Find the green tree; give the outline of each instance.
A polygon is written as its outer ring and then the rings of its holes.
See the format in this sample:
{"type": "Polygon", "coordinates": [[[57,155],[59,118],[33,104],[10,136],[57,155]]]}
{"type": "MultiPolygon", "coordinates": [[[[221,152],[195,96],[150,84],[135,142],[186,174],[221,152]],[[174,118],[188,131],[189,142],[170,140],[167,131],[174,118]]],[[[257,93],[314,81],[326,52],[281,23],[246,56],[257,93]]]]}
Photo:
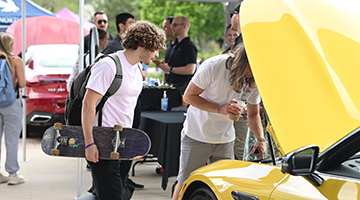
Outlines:
{"type": "Polygon", "coordinates": [[[75,13],[79,13],[79,1],[77,0],[60,0],[62,1],[56,0],[34,0],[32,1],[44,8],[54,13],[56,13],[58,12],[65,7],[66,7],[70,10],[75,13]]]}
{"type": "Polygon", "coordinates": [[[136,8],[134,6],[134,1],[124,0],[93,0],[92,3],[93,6],[95,11],[102,10],[106,12],[108,17],[109,22],[107,30],[112,34],[115,35],[117,34],[116,23],[116,15],[125,12],[130,13],[134,16],[136,20],[140,20],[140,15],[136,8]]]}
{"type": "Polygon", "coordinates": [[[223,3],[196,2],[174,1],[160,1],[138,0],[133,4],[140,11],[141,19],[150,21],[161,27],[164,19],[168,16],[186,16],[190,20],[191,26],[189,31],[189,35],[198,48],[199,54],[205,57],[213,56],[205,53],[207,52],[211,54],[217,54],[222,51],[217,46],[214,41],[224,37],[225,10],[223,3]]]}
{"type": "Polygon", "coordinates": [[[169,16],[185,16],[189,18],[191,25],[189,32],[189,35],[194,43],[197,45],[199,52],[198,56],[207,58],[222,52],[215,41],[224,37],[225,10],[223,3],[192,2],[174,1],[161,1],[139,0],[132,1],[126,0],[93,0],[92,3],[95,10],[103,10],[108,14],[109,22],[108,31],[113,34],[117,34],[115,18],[117,14],[124,12],[130,13],[134,15],[136,20],[147,20],[161,27],[164,19],[169,16]]]}

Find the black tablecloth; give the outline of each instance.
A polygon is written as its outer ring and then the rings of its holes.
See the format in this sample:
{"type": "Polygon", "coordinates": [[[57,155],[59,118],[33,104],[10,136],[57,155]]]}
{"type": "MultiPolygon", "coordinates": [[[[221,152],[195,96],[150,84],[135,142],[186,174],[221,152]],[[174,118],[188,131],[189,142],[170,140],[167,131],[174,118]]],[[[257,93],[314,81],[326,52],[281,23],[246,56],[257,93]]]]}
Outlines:
{"type": "Polygon", "coordinates": [[[145,131],[149,136],[151,140],[152,144],[151,148],[149,153],[152,154],[158,158],[158,162],[162,165],[163,169],[162,187],[165,191],[168,181],[168,177],[177,176],[179,167],[180,141],[181,132],[185,118],[184,112],[177,112],[149,111],[142,111],[140,125],[140,129],[145,131]]]}
{"type": "Polygon", "coordinates": [[[168,88],[167,89],[163,88],[151,87],[144,87],[140,95],[141,103],[141,110],[160,110],[161,106],[161,99],[163,96],[163,91],[166,91],[168,99],[168,110],[171,110],[171,108],[176,107],[182,105],[182,96],[179,90],[178,89],[174,89],[168,88]]]}

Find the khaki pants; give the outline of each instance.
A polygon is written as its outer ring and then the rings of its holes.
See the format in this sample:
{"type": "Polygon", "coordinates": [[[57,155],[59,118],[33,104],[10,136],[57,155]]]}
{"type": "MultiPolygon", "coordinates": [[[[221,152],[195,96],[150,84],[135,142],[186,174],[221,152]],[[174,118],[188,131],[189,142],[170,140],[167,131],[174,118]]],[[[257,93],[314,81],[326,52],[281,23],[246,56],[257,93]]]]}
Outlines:
{"type": "Polygon", "coordinates": [[[193,139],[185,135],[181,142],[181,148],[179,164],[179,170],[177,180],[179,183],[183,184],[186,179],[193,171],[201,167],[219,160],[228,159],[234,159],[234,153],[233,151],[234,141],[227,143],[214,144],[202,142],[193,139]]]}
{"type": "Polygon", "coordinates": [[[242,118],[241,117],[238,121],[234,121],[235,134],[236,136],[234,146],[234,150],[235,156],[237,160],[243,160],[243,156],[245,143],[248,130],[248,126],[247,121],[242,118]]]}

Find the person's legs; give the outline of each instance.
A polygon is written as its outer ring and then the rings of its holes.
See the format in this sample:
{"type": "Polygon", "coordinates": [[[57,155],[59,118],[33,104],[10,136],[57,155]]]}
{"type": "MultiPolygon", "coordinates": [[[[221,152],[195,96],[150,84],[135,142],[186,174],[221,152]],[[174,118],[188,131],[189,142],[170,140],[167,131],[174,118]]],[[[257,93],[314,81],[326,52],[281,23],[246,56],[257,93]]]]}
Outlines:
{"type": "Polygon", "coordinates": [[[14,103],[10,106],[5,109],[4,108],[3,118],[5,138],[6,154],[5,170],[11,175],[12,175],[16,174],[19,169],[20,169],[18,161],[18,144],[21,131],[22,127],[22,112],[23,114],[21,103],[21,99],[16,99],[14,103]]]}
{"type": "Polygon", "coordinates": [[[234,150],[235,156],[237,160],[243,160],[244,149],[247,133],[248,127],[247,120],[241,118],[237,121],[234,121],[234,125],[236,137],[235,138],[234,150]]]}
{"type": "MultiPolygon", "coordinates": [[[[1,112],[1,108],[0,110],[0,162],[1,160],[1,151],[2,141],[4,124],[4,117],[2,113],[1,112]]],[[[0,167],[1,169],[1,165],[0,167]]]]}
{"type": "Polygon", "coordinates": [[[177,183],[174,190],[172,198],[172,200],[177,200],[177,198],[179,194],[181,187],[182,184],[179,182],[177,182],[177,183]]]}
{"type": "MultiPolygon", "coordinates": [[[[1,137],[4,131],[5,137],[4,136],[5,141],[6,153],[5,170],[9,173],[9,177],[7,179],[7,183],[10,185],[14,185],[24,183],[24,178],[20,175],[16,174],[20,168],[18,161],[18,144],[22,126],[22,104],[21,99],[16,99],[14,103],[10,106],[1,108],[0,112],[2,116],[1,123],[1,137]]],[[[0,182],[5,182],[6,179],[4,179],[0,182]]]]}
{"type": "Polygon", "coordinates": [[[122,160],[120,163],[120,172],[121,178],[125,186],[127,184],[128,176],[129,172],[131,168],[132,162],[132,160],[122,160]]]}
{"type": "MultiPolygon", "coordinates": [[[[3,122],[3,116],[0,111],[0,162],[1,160],[1,146],[2,142],[3,130],[4,123],[3,122]]],[[[2,183],[6,183],[8,181],[8,177],[7,177],[0,173],[0,184],[2,183]]],[[[1,169],[1,165],[0,167],[1,169]]]]}
{"type": "Polygon", "coordinates": [[[209,158],[211,154],[212,144],[205,143],[194,140],[186,136],[182,139],[181,144],[181,149],[179,165],[179,171],[177,179],[178,182],[174,190],[173,194],[172,199],[177,199],[181,186],[189,175],[192,172],[200,167],[204,166],[209,158]]]}
{"type": "Polygon", "coordinates": [[[234,154],[233,149],[234,145],[234,141],[231,142],[222,144],[218,144],[214,145],[213,152],[213,153],[209,159],[210,163],[212,163],[219,160],[228,159],[234,159],[234,154]]]}
{"type": "Polygon", "coordinates": [[[89,166],[90,164],[93,181],[96,191],[97,198],[100,200],[112,199],[113,200],[122,200],[123,190],[124,188],[123,179],[120,175],[120,161],[116,160],[99,160],[99,162],[95,163],[88,161],[89,166]]]}

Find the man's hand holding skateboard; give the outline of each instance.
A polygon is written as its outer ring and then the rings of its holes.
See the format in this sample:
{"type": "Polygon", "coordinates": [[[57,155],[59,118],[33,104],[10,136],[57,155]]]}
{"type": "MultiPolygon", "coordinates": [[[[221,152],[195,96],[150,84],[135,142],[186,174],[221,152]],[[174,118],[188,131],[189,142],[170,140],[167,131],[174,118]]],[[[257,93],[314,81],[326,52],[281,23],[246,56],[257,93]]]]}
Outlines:
{"type": "Polygon", "coordinates": [[[87,160],[92,162],[97,163],[99,160],[99,152],[97,147],[95,143],[93,143],[95,144],[90,146],[86,148],[85,149],[85,156],[87,160]]]}

